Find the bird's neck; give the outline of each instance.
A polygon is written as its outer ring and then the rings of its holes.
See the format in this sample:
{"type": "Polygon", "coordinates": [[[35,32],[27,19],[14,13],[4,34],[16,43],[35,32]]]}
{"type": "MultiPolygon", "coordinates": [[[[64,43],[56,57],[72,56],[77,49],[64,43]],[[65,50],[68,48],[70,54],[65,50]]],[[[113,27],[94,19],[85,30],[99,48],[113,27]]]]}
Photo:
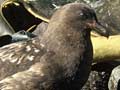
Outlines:
{"type": "Polygon", "coordinates": [[[72,24],[56,24],[55,22],[55,25],[50,25],[54,27],[48,27],[48,30],[46,31],[41,39],[42,43],[44,43],[47,48],[49,48],[49,49],[58,51],[61,50],[65,51],[66,50],[71,50],[76,51],[72,49],[76,49],[76,50],[80,48],[82,45],[83,44],[85,43],[84,40],[90,40],[90,31],[88,30],[89,31],[82,29],[82,26],[75,25],[73,26],[69,26],[72,24]]]}
{"type": "MultiPolygon", "coordinates": [[[[77,29],[78,27],[77,28],[73,27],[69,28],[70,26],[65,25],[64,28],[60,29],[60,26],[55,31],[53,30],[55,29],[46,31],[41,39],[41,42],[45,44],[45,45],[49,50],[54,51],[57,55],[60,60],[55,60],[59,62],[57,63],[61,65],[61,67],[64,67],[66,72],[67,72],[69,73],[65,73],[70,75],[70,71],[73,71],[74,73],[74,68],[78,65],[79,65],[82,54],[84,54],[84,51],[86,47],[89,42],[91,43],[90,38],[90,32],[80,29],[82,30],[77,29]],[[59,58],[59,56],[60,56],[62,57],[59,58]],[[71,66],[72,64],[72,68],[71,66]],[[74,29],[76,30],[73,30],[74,29]]],[[[61,26],[62,27],[64,26],[61,26]]]]}
{"type": "Polygon", "coordinates": [[[60,54],[62,54],[68,56],[69,56],[75,53],[76,54],[75,57],[79,56],[80,53],[84,52],[84,44],[87,44],[86,40],[88,40],[90,43],[90,31],[88,30],[89,31],[82,29],[83,26],[74,25],[74,26],[71,24],[64,23],[64,24],[60,22],[61,23],[51,23],[54,25],[49,24],[47,31],[44,34],[42,38],[41,37],[41,41],[49,50],[54,51],[60,54]],[[49,26],[53,26],[51,27],[49,27],[49,26]],[[71,25],[73,26],[70,26],[71,25]]]}

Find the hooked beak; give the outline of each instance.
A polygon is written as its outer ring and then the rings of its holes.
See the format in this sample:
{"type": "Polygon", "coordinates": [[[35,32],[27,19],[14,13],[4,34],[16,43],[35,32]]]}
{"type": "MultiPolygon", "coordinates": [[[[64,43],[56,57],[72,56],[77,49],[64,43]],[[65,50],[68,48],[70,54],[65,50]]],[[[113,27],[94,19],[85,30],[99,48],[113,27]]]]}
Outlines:
{"type": "Polygon", "coordinates": [[[99,22],[95,20],[96,21],[92,21],[94,22],[88,24],[91,29],[99,34],[99,35],[104,36],[108,38],[109,36],[108,28],[103,25],[99,22]]]}
{"type": "Polygon", "coordinates": [[[109,37],[109,33],[108,28],[103,25],[99,22],[96,22],[94,28],[93,26],[93,30],[102,36],[104,36],[108,38],[109,37]]]}

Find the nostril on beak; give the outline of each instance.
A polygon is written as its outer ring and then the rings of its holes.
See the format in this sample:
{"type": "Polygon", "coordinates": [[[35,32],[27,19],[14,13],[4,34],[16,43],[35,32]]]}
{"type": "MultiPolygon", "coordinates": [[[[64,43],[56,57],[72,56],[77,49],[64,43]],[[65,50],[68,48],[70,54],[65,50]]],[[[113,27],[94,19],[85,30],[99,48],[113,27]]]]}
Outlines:
{"type": "Polygon", "coordinates": [[[94,32],[95,31],[102,36],[104,36],[108,38],[109,36],[109,31],[107,27],[98,22],[96,22],[94,27],[93,28],[94,32]]]}

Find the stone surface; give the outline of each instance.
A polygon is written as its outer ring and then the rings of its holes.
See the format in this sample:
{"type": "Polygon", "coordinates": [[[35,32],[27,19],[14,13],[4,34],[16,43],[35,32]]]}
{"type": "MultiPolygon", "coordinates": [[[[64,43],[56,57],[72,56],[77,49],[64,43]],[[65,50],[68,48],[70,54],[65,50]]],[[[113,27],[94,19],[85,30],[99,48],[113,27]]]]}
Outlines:
{"type": "MultiPolygon", "coordinates": [[[[50,18],[52,14],[58,7],[63,5],[67,3],[74,2],[80,2],[88,4],[96,10],[98,18],[100,19],[103,24],[103,21],[105,25],[109,27],[111,35],[112,34],[118,34],[120,31],[120,23],[119,25],[120,19],[120,1],[118,0],[113,0],[115,1],[111,0],[61,0],[63,1],[59,0],[35,0],[37,1],[31,0],[26,0],[30,2],[29,3],[25,2],[23,1],[25,0],[18,0],[23,3],[25,7],[29,7],[35,12],[42,16],[46,16],[46,17],[50,18]]],[[[0,0],[0,3],[4,1],[2,0],[0,0]]]]}
{"type": "Polygon", "coordinates": [[[120,12],[119,14],[120,10],[120,1],[118,0],[95,0],[97,1],[93,0],[93,2],[89,3],[94,9],[95,7],[95,9],[97,13],[98,18],[102,21],[100,22],[105,22],[106,26],[108,26],[110,28],[111,32],[111,34],[116,34],[120,32],[120,23],[119,25],[120,19],[120,12]]]}
{"type": "MultiPolygon", "coordinates": [[[[56,9],[57,8],[60,6],[61,6],[67,3],[74,2],[80,2],[88,4],[96,10],[98,18],[102,21],[100,22],[104,22],[105,25],[109,27],[111,35],[112,34],[118,34],[120,31],[120,23],[119,25],[120,19],[120,1],[118,0],[61,0],[63,1],[59,0],[35,0],[37,1],[28,0],[29,2],[30,3],[25,3],[25,6],[30,7],[32,6],[32,9],[39,14],[47,17],[50,18],[52,14],[56,9]]],[[[23,0],[22,1],[23,3],[23,0]]]]}
{"type": "MultiPolygon", "coordinates": [[[[109,79],[111,72],[113,69],[114,68],[120,64],[120,63],[115,61],[116,62],[111,61],[113,62],[104,62],[95,64],[92,66],[92,70],[90,74],[89,78],[87,82],[82,89],[82,90],[109,90],[109,89],[108,88],[108,86],[112,84],[112,83],[109,83],[108,85],[108,80],[110,82],[109,79]]],[[[111,90],[117,90],[110,87],[111,89],[110,90],[111,90]]],[[[115,75],[114,73],[113,75],[115,75]]]]}
{"type": "Polygon", "coordinates": [[[120,65],[115,68],[113,70],[110,77],[108,85],[109,89],[110,90],[120,90],[120,65]]]}
{"type": "MultiPolygon", "coordinates": [[[[3,18],[1,10],[0,11],[0,36],[9,34],[10,36],[13,32],[11,29],[13,28],[9,27],[9,25],[5,22],[5,18],[3,18]]],[[[0,6],[1,6],[4,0],[0,0],[0,6]]]]}

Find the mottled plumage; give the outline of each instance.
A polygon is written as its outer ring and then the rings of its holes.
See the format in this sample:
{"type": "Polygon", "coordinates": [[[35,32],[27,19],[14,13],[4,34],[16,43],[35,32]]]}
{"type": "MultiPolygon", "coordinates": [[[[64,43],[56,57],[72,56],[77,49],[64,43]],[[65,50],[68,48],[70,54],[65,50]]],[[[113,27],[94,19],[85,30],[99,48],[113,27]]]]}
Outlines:
{"type": "MultiPolygon", "coordinates": [[[[98,22],[93,9],[92,9],[86,5],[77,3],[72,3],[64,6],[55,12],[51,19],[47,29],[44,33],[41,38],[36,37],[30,40],[11,44],[0,48],[0,79],[1,79],[0,84],[0,90],[8,90],[6,89],[13,90],[80,90],[87,80],[90,72],[92,60],[93,58],[93,50],[90,38],[90,33],[91,29],[94,29],[97,22],[98,22]]],[[[107,36],[106,32],[102,33],[102,34],[107,36]]]]}

